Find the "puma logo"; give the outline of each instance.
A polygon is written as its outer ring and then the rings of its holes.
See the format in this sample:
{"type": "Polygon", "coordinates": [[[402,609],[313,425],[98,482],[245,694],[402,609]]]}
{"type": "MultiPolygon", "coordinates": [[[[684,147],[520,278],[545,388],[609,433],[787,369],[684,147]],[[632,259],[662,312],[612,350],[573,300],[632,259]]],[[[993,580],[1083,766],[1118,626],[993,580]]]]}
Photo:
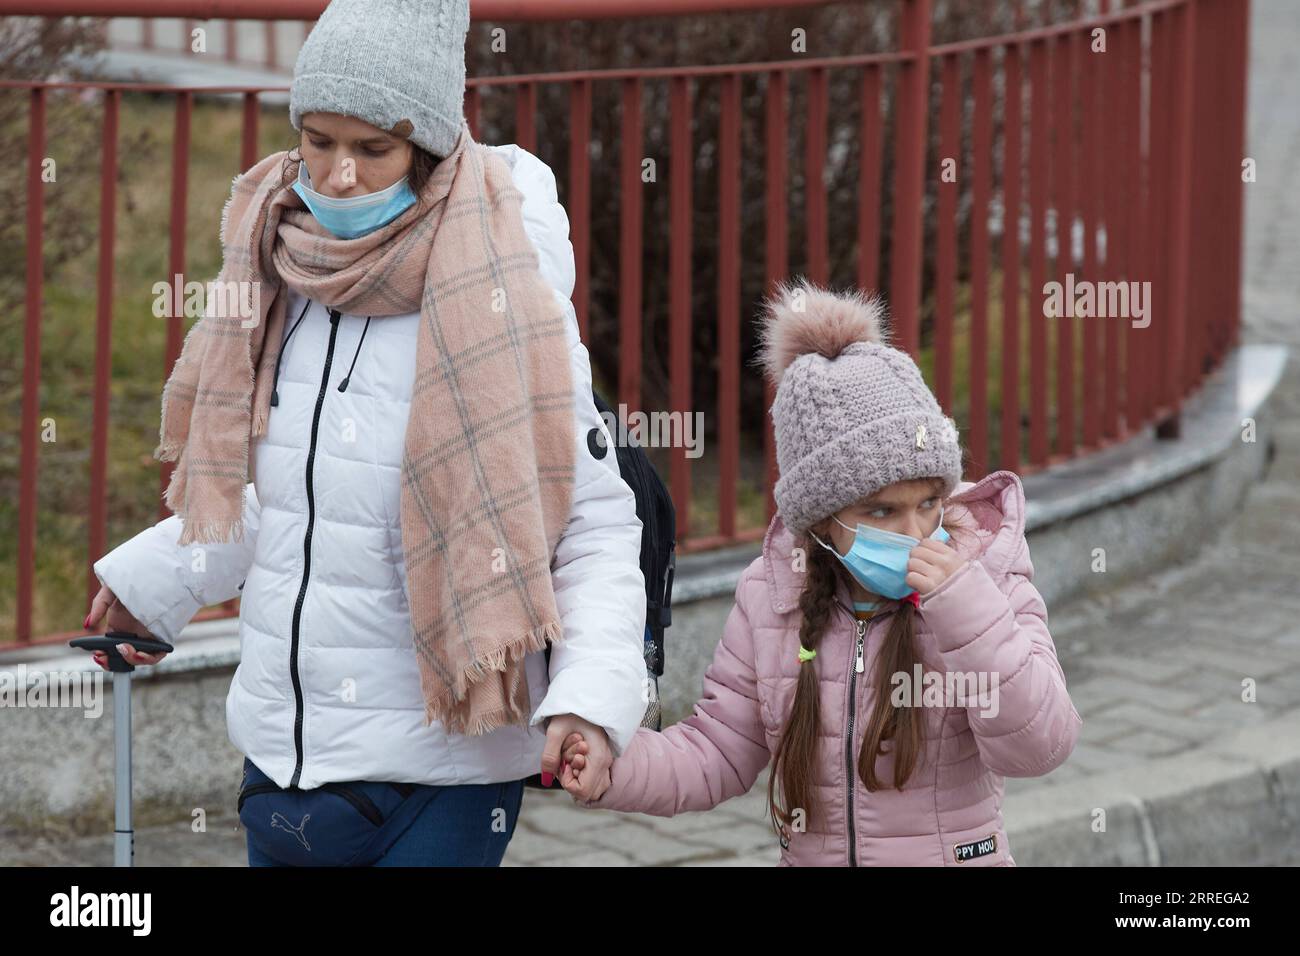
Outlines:
{"type": "Polygon", "coordinates": [[[273,812],[271,820],[272,827],[282,829],[293,834],[309,853],[311,848],[304,834],[305,826],[310,818],[310,814],[305,814],[300,824],[296,827],[286,818],[278,812],[273,812]]]}

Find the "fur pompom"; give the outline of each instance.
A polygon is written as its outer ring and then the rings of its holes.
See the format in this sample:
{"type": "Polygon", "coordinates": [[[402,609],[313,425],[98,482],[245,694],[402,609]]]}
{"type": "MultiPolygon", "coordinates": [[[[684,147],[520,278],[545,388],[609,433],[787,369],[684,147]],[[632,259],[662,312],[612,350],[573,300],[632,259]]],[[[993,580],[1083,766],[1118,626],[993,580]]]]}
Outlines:
{"type": "Polygon", "coordinates": [[[778,281],[773,294],[762,303],[759,362],[772,386],[778,385],[787,367],[800,355],[815,352],[829,359],[836,358],[847,345],[862,341],[887,345],[887,332],[883,320],[885,309],[882,298],[856,290],[837,294],[801,278],[794,282],[778,281]]]}

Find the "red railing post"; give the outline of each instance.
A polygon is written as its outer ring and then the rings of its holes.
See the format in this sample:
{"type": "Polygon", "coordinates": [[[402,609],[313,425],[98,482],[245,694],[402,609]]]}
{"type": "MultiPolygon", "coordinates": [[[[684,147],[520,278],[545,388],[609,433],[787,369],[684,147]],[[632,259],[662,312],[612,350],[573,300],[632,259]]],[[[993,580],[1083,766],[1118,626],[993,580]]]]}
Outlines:
{"type": "MultiPolygon", "coordinates": [[[[186,254],[185,226],[187,215],[188,163],[193,94],[189,89],[177,93],[176,111],[173,135],[171,196],[167,284],[184,281],[186,254]]],[[[174,304],[184,301],[184,288],[173,289],[167,322],[166,357],[163,380],[169,377],[180,354],[183,341],[183,312],[177,315],[174,304]]],[[[162,462],[160,469],[160,493],[165,493],[175,467],[173,462],[162,462]]],[[[160,497],[158,514],[160,519],[167,517],[170,509],[160,497]]]]}
{"type": "Polygon", "coordinates": [[[1000,468],[1014,471],[1020,468],[1020,377],[1021,271],[1020,250],[1022,101],[1021,88],[1020,44],[1014,41],[1004,49],[1003,172],[1002,194],[1003,209],[1001,261],[1002,277],[1001,405],[999,455],[1000,468]]]}
{"type": "MultiPolygon", "coordinates": [[[[1058,281],[1064,283],[1076,270],[1073,241],[1077,206],[1075,159],[1080,145],[1076,137],[1076,96],[1074,82],[1079,72],[1081,36],[1077,30],[1059,37],[1054,53],[1054,78],[1056,83],[1055,142],[1053,181],[1057,251],[1055,274],[1058,281]]],[[[1072,311],[1055,319],[1057,360],[1057,429],[1054,456],[1059,461],[1075,454],[1076,411],[1075,344],[1076,327],[1072,311]]]]}
{"type": "Polygon", "coordinates": [[[1167,224],[1171,182],[1169,150],[1173,101],[1177,94],[1170,80],[1173,65],[1169,58],[1173,50],[1162,18],[1169,15],[1167,10],[1150,16],[1149,68],[1143,67],[1149,90],[1139,108],[1145,118],[1147,146],[1135,146],[1134,218],[1132,222],[1132,259],[1128,278],[1138,283],[1150,282],[1147,328],[1134,328],[1131,316],[1122,319],[1131,353],[1128,380],[1135,394],[1127,411],[1137,428],[1153,418],[1153,410],[1161,406],[1163,389],[1161,379],[1167,364],[1160,358],[1167,350],[1172,320],[1166,298],[1171,245],[1162,225],[1167,224]],[[1152,243],[1142,240],[1156,228],[1161,238],[1152,243]]]}
{"type": "MultiPolygon", "coordinates": [[[[1144,202],[1142,120],[1144,110],[1143,77],[1144,44],[1143,39],[1143,20],[1139,17],[1133,17],[1125,22],[1126,43],[1125,78],[1127,92],[1124,112],[1126,131],[1124,140],[1127,196],[1124,226],[1126,234],[1124,269],[1124,281],[1138,281],[1146,277],[1146,264],[1150,258],[1150,250],[1144,248],[1141,242],[1142,211],[1144,202]]],[[[1128,352],[1128,392],[1125,410],[1135,433],[1148,421],[1150,406],[1148,395],[1150,390],[1144,354],[1146,341],[1145,330],[1135,328],[1130,318],[1122,321],[1128,352]]]]}
{"type": "Polygon", "coordinates": [[[1248,95],[1249,25],[1251,21],[1251,0],[1236,0],[1228,6],[1229,34],[1224,52],[1224,69],[1230,90],[1227,106],[1228,123],[1223,132],[1224,149],[1232,166],[1232,174],[1226,182],[1228,216],[1225,228],[1228,256],[1224,279],[1228,292],[1224,351],[1237,346],[1240,341],[1241,309],[1242,229],[1244,210],[1244,186],[1242,164],[1245,159],[1248,95]]]}
{"type": "MultiPolygon", "coordinates": [[[[1138,193],[1133,171],[1139,167],[1138,149],[1133,143],[1135,139],[1133,115],[1137,112],[1137,99],[1141,92],[1130,84],[1130,63],[1140,56],[1138,31],[1132,29],[1129,21],[1118,21],[1111,30],[1115,60],[1110,71],[1113,75],[1115,100],[1114,143],[1111,151],[1113,175],[1117,176],[1114,197],[1116,204],[1107,225],[1108,245],[1112,234],[1115,240],[1110,279],[1116,282],[1126,282],[1134,278],[1133,207],[1138,193]]],[[[1124,423],[1122,435],[1128,436],[1140,427],[1135,406],[1138,383],[1134,381],[1137,368],[1133,330],[1128,322],[1118,319],[1107,323],[1107,329],[1117,336],[1117,346],[1123,357],[1120,375],[1115,384],[1119,411],[1124,423]]]]}
{"type": "Polygon", "coordinates": [[[629,78],[622,81],[620,217],[619,368],[618,397],[629,413],[641,410],[641,386],[643,318],[642,313],[642,227],[644,202],[642,174],[643,151],[641,121],[641,82],[639,78],[629,78]]]}
{"type": "MultiPolygon", "coordinates": [[[[668,254],[669,260],[669,411],[682,415],[683,427],[693,413],[691,361],[692,357],[692,210],[694,161],[692,127],[691,80],[686,77],[675,77],[670,84],[670,212],[668,254]]],[[[670,452],[670,491],[675,507],[678,532],[682,538],[689,537],[691,466],[684,443],[670,452]]]]}
{"type": "Polygon", "coordinates": [[[805,145],[805,170],[806,261],[809,279],[825,286],[829,280],[829,253],[827,187],[824,174],[827,157],[828,77],[826,68],[814,68],[807,71],[807,111],[805,145]]]}
{"type": "MultiPolygon", "coordinates": [[[[770,295],[777,282],[786,277],[789,269],[788,234],[788,156],[787,73],[781,69],[769,73],[765,96],[765,225],[765,291],[770,295]]],[[[766,495],[765,516],[769,523],[777,511],[773,490],[779,475],[772,418],[767,413],[775,399],[775,389],[764,375],[764,458],[766,495]]],[[[868,141],[864,138],[862,144],[865,153],[868,141]]],[[[867,190],[865,179],[860,189],[867,190]]]]}
{"type": "MultiPolygon", "coordinates": [[[[1119,281],[1123,276],[1123,247],[1125,231],[1122,225],[1124,205],[1127,199],[1124,189],[1126,176],[1132,174],[1126,169],[1127,155],[1122,147],[1124,128],[1122,104],[1125,99],[1122,70],[1125,34],[1121,24],[1116,23],[1108,30],[1107,50],[1102,70],[1104,86],[1103,103],[1112,105],[1113,110],[1099,125],[1098,134],[1106,141],[1102,150],[1104,202],[1105,257],[1100,276],[1105,281],[1119,281]]],[[[1126,434],[1121,414],[1123,408],[1124,368],[1119,357],[1124,339],[1120,322],[1106,322],[1105,326],[1106,366],[1103,420],[1105,438],[1118,440],[1126,434]]]]}
{"type": "Polygon", "coordinates": [[[258,145],[259,137],[258,122],[260,113],[257,92],[249,92],[243,96],[243,107],[241,141],[241,172],[245,172],[253,166],[259,158],[259,150],[258,145]]]}
{"type": "MultiPolygon", "coordinates": [[[[1081,212],[1084,236],[1083,249],[1083,272],[1086,280],[1095,283],[1101,278],[1100,253],[1100,228],[1104,207],[1100,200],[1102,145],[1096,112],[1102,100],[1100,85],[1104,73],[1101,58],[1092,51],[1092,38],[1090,34],[1081,38],[1085,44],[1080,73],[1083,146],[1081,160],[1081,212]]],[[[1101,421],[1102,410],[1101,395],[1105,392],[1100,331],[1093,324],[1083,323],[1083,343],[1082,438],[1085,449],[1100,447],[1102,434],[1101,421]]]]}
{"type": "Polygon", "coordinates": [[[719,191],[718,336],[718,460],[719,532],[725,539],[735,536],[739,447],[740,301],[741,138],[740,133],[741,79],[738,73],[727,73],[721,79],[719,118],[718,187],[719,191]]]}
{"type": "Polygon", "coordinates": [[[1240,182],[1240,153],[1234,154],[1235,68],[1233,62],[1237,52],[1230,2],[1201,0],[1196,11],[1195,70],[1192,195],[1197,197],[1189,229],[1193,244],[1189,264],[1189,295],[1188,378],[1180,398],[1194,388],[1223,358],[1223,345],[1230,337],[1234,274],[1232,263],[1240,257],[1233,244],[1232,211],[1233,181],[1240,182]]]}
{"type": "Polygon", "coordinates": [[[972,71],[973,114],[972,123],[972,155],[974,159],[970,238],[971,304],[969,437],[968,446],[971,455],[969,480],[978,480],[988,472],[989,456],[988,385],[988,346],[990,271],[991,252],[988,219],[992,188],[993,144],[991,53],[985,48],[976,51],[972,71]]]}
{"type": "Polygon", "coordinates": [[[934,348],[935,360],[934,372],[936,397],[940,407],[949,412],[952,408],[955,287],[957,278],[957,208],[961,185],[968,174],[961,164],[960,114],[962,89],[959,57],[954,54],[941,58],[939,65],[941,80],[940,133],[940,173],[937,188],[938,193],[934,348]],[[949,180],[941,174],[952,164],[952,176],[949,180]]]}
{"type": "Polygon", "coordinates": [[[1175,371],[1171,391],[1162,397],[1170,405],[1170,414],[1156,425],[1159,437],[1177,437],[1180,432],[1178,410],[1190,373],[1186,352],[1187,336],[1189,265],[1192,240],[1190,226],[1191,220],[1192,142],[1195,90],[1193,70],[1196,32],[1196,1],[1190,0],[1175,11],[1173,22],[1178,30],[1170,37],[1177,73],[1173,78],[1176,89],[1172,98],[1173,128],[1170,145],[1171,167],[1171,192],[1169,234],[1171,242],[1167,317],[1171,334],[1165,359],[1175,371]]]}
{"type": "Polygon", "coordinates": [[[107,551],[107,514],[106,510],[108,435],[110,419],[110,391],[114,276],[115,218],[120,91],[116,89],[105,92],[102,138],[102,155],[96,317],[96,344],[94,372],[92,449],[91,454],[89,524],[89,559],[87,567],[87,608],[100,587],[91,565],[107,551]]]}
{"type": "Polygon", "coordinates": [[[881,69],[874,64],[864,67],[861,84],[861,116],[859,138],[860,157],[858,219],[858,241],[859,245],[858,284],[861,289],[873,292],[878,290],[879,275],[882,160],[881,137],[881,69]]]}
{"type": "Polygon", "coordinates": [[[900,0],[900,49],[911,56],[900,64],[895,119],[896,128],[892,258],[890,294],[896,344],[916,357],[919,347],[919,306],[923,225],[922,203],[927,171],[925,167],[928,112],[931,0],[900,0]]]}
{"type": "MultiPolygon", "coordinates": [[[[590,283],[590,153],[592,114],[592,84],[590,78],[572,81],[569,94],[570,106],[569,193],[567,206],[575,263],[575,282],[573,298],[580,336],[585,343],[588,339],[588,323],[590,283]]],[[[473,100],[476,118],[478,97],[476,90],[473,100]]]]}
{"type": "Polygon", "coordinates": [[[1053,118],[1048,70],[1049,48],[1046,40],[1032,41],[1029,48],[1030,74],[1030,139],[1028,159],[1030,178],[1029,292],[1028,296],[1030,401],[1029,458],[1034,467],[1043,467],[1048,457],[1047,332],[1043,290],[1046,278],[1046,226],[1049,189],[1050,151],[1049,132],[1053,118]]]}
{"type": "Polygon", "coordinates": [[[515,132],[517,145],[530,152],[536,152],[537,85],[529,82],[519,84],[515,90],[515,132]]]}
{"type": "Polygon", "coordinates": [[[46,90],[42,86],[31,89],[29,112],[29,145],[27,187],[24,354],[22,414],[22,430],[20,444],[19,527],[16,616],[15,628],[17,641],[24,643],[31,640],[34,585],[34,566],[38,442],[41,331],[43,304],[43,235],[44,185],[42,177],[46,143],[46,90]]]}

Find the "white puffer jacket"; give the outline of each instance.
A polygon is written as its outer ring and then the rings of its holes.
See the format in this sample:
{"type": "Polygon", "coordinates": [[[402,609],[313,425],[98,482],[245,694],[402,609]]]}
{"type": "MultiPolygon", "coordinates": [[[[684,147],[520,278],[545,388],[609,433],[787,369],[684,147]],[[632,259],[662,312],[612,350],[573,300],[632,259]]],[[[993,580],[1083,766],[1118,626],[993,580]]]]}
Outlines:
{"type": "Polygon", "coordinates": [[[643,718],[645,595],[639,557],[642,527],[632,491],[619,475],[612,439],[592,400],[590,363],[569,301],[575,274],[566,213],[558,202],[554,174],[540,159],[511,143],[491,148],[510,164],[523,201],[524,225],[538,252],[541,270],[568,311],[575,412],[575,477],[571,515],[552,564],[552,580],[565,637],[547,663],[541,651],[524,659],[533,713],[528,727],[508,726],[483,736],[448,734],[438,722],[425,726],[423,698],[411,633],[400,527],[400,467],[415,366],[418,313],[373,318],[344,314],[334,323],[324,305],[290,297],[283,355],[267,434],[254,444],[243,543],[178,546],[181,520],[172,515],[94,562],[94,573],[153,634],[171,642],[200,608],[241,595],[240,661],[226,702],[230,741],[279,785],[313,788],[330,781],[379,780],[445,785],[513,781],[540,771],[547,716],[572,713],[603,727],[619,755],[643,718]]]}

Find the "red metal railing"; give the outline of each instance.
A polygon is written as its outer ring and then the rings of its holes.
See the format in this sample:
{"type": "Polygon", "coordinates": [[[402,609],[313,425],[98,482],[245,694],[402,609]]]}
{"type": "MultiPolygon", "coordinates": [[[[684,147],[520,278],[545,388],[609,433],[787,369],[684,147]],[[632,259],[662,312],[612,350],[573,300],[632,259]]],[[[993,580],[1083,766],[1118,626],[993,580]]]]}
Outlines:
{"type": "MultiPolygon", "coordinates": [[[[538,90],[542,84],[566,87],[569,107],[567,208],[578,269],[573,302],[586,337],[590,285],[592,88],[616,84],[621,102],[617,392],[629,410],[641,409],[643,310],[642,92],[648,84],[667,84],[669,109],[668,395],[672,410],[687,414],[692,396],[692,263],[693,89],[704,80],[718,80],[717,393],[718,522],[710,533],[683,536],[683,551],[756,539],[763,528],[738,526],[742,375],[742,330],[741,263],[741,83],[764,83],[764,272],[768,285],[790,274],[788,102],[796,82],[806,90],[803,273],[824,284],[831,273],[826,183],[830,89],[847,82],[859,94],[855,279],[865,290],[879,287],[882,255],[887,252],[893,341],[915,355],[932,348],[934,388],[946,410],[962,404],[972,478],[996,467],[1028,472],[1112,444],[1153,423],[1161,434],[1176,434],[1179,405],[1238,340],[1247,8],[1246,0],[1151,0],[1112,10],[1108,0],[1086,17],[1075,2],[1070,21],[947,45],[932,44],[930,0],[897,0],[899,43],[888,53],[732,65],[566,72],[468,80],[464,109],[477,136],[482,99],[504,86],[515,102],[516,143],[535,152],[538,90]],[[1155,297],[1151,324],[1140,330],[1119,319],[1043,318],[1040,289],[1070,273],[1093,282],[1150,280],[1155,297]],[[893,81],[892,183],[884,180],[882,95],[893,81]],[[957,290],[969,288],[969,329],[959,336],[957,290]],[[963,157],[968,144],[973,167],[946,178],[943,160],[963,157]],[[1000,317],[991,316],[995,249],[1000,272],[1000,317]],[[888,234],[882,222],[885,190],[893,205],[888,234]],[[1028,403],[1021,408],[1023,364],[1028,361],[1028,403]],[[1000,401],[990,396],[991,370],[1000,384],[1000,401]],[[964,355],[968,384],[956,387],[964,355]],[[1091,52],[1100,35],[1108,52],[1091,52]]],[[[195,95],[222,93],[242,96],[241,168],[256,162],[259,95],[285,88],[177,88],[146,84],[5,82],[30,94],[25,327],[16,630],[19,642],[31,641],[38,468],[36,439],[42,302],[42,229],[46,99],[51,89],[103,90],[102,186],[88,545],[92,559],[106,551],[106,485],[117,136],[123,93],[163,92],[175,97],[168,275],[183,274],[191,113],[195,95]]],[[[179,0],[166,5],[175,16],[312,17],[324,4],[293,0],[179,0]]],[[[577,14],[572,3],[474,3],[475,16],[559,18],[577,14]]],[[[669,453],[669,480],[682,528],[689,528],[693,461],[679,447],[669,453]]],[[[128,16],[157,8],[144,2],[42,2],[42,13],[128,16]]],[[[770,418],[764,414],[764,485],[770,517],[776,469],[770,418]]],[[[673,0],[645,0],[603,10],[623,17],[686,8],[673,0]]],[[[182,319],[172,315],[161,369],[170,369],[181,347],[182,319]]],[[[793,5],[719,0],[690,10],[793,5]]],[[[0,14],[29,13],[29,4],[0,0],[0,14]]],[[[88,593],[98,584],[87,569],[88,593]]]]}

